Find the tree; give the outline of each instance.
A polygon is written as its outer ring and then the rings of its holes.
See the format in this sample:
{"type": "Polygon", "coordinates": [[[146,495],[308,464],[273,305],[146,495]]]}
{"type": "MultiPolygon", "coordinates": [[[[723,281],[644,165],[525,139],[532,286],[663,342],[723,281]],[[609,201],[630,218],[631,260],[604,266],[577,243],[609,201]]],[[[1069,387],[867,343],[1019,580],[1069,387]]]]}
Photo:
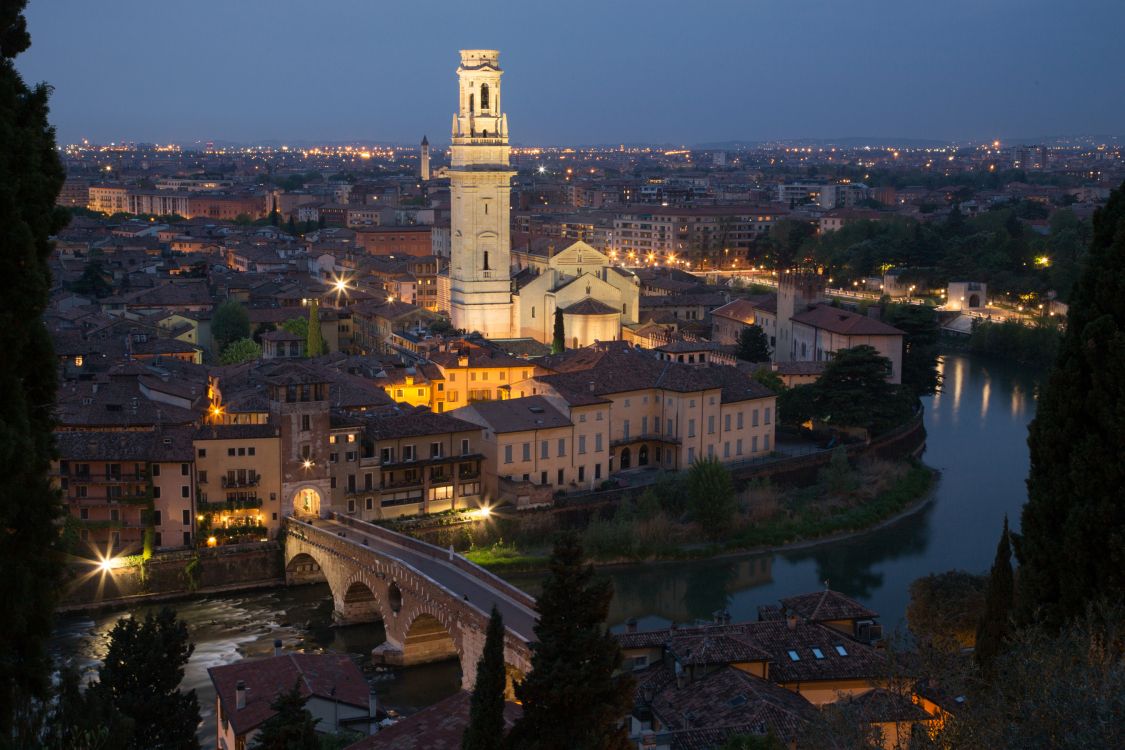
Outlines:
{"type": "Polygon", "coordinates": [[[217,306],[212,317],[211,326],[211,331],[219,352],[223,352],[231,342],[241,339],[250,337],[250,322],[248,313],[240,303],[232,299],[228,299],[217,306]]]}
{"type": "Polygon", "coordinates": [[[309,331],[308,320],[305,318],[293,318],[283,322],[281,328],[286,332],[303,337],[307,340],[309,331]]]}
{"type": "Polygon", "coordinates": [[[744,361],[757,363],[770,361],[770,353],[768,337],[760,326],[755,323],[741,329],[738,344],[737,357],[744,361]]]}
{"type": "Polygon", "coordinates": [[[633,703],[633,680],[628,674],[614,675],[621,663],[620,647],[614,636],[606,631],[604,623],[613,594],[609,581],[595,580],[593,567],[583,563],[583,553],[574,532],[566,532],[557,539],[537,606],[540,618],[535,628],[536,641],[532,645],[532,671],[516,688],[516,697],[523,705],[523,714],[510,733],[508,747],[524,750],[625,750],[631,747],[622,721],[633,703]]]}
{"type": "Polygon", "coordinates": [[[689,503],[693,518],[699,523],[708,536],[717,537],[728,527],[736,508],[734,486],[729,472],[715,456],[697,460],[689,470],[687,480],[689,503]]]}
{"type": "Polygon", "coordinates": [[[879,432],[906,422],[912,413],[912,400],[908,392],[887,382],[891,367],[890,361],[878,353],[872,346],[862,345],[853,348],[838,350],[816,383],[812,401],[813,416],[832,425],[866,428],[873,432],[879,432]]]}
{"type": "Polygon", "coordinates": [[[1059,629],[1068,619],[1081,614],[1089,602],[1104,598],[1120,601],[1125,599],[1125,505],[1121,501],[1121,488],[1125,483],[1125,465],[1120,456],[1121,437],[1125,430],[1125,326],[1125,185],[1112,193],[1107,204],[1094,215],[1094,231],[1086,267],[1073,292],[1057,364],[1040,393],[1037,414],[1028,431],[1031,465],[1028,481],[1029,497],[1021,516],[1021,533],[1015,544],[1019,563],[1019,610],[1022,622],[1038,619],[1051,630],[1059,629]]]}
{"type": "Polygon", "coordinates": [[[261,357],[262,349],[260,345],[255,342],[250,338],[243,338],[232,342],[223,350],[220,359],[221,364],[227,365],[238,364],[255,360],[261,357]]]}
{"type": "Polygon", "coordinates": [[[301,682],[299,677],[291,689],[279,693],[269,706],[275,713],[262,724],[252,746],[252,750],[320,750],[320,741],[315,728],[320,719],[315,719],[306,707],[308,698],[301,695],[301,682]]]}
{"type": "Polygon", "coordinates": [[[314,297],[309,306],[309,316],[307,322],[306,356],[311,358],[320,356],[326,353],[327,349],[320,324],[318,310],[319,306],[318,301],[314,297]]]}
{"type": "Polygon", "coordinates": [[[286,225],[286,232],[292,236],[298,236],[298,232],[295,220],[295,217],[293,213],[290,213],[286,225]]]}
{"type": "Polygon", "coordinates": [[[754,371],[751,377],[755,382],[768,388],[776,394],[782,394],[786,389],[784,382],[780,375],[769,367],[761,367],[754,371]]]}
{"type": "Polygon", "coordinates": [[[894,304],[884,308],[883,321],[905,332],[903,344],[901,382],[917,396],[933,395],[940,386],[940,376],[937,369],[938,349],[940,329],[934,309],[924,305],[894,304]]]}
{"type": "Polygon", "coordinates": [[[71,286],[71,291],[81,295],[89,295],[99,299],[107,296],[113,292],[111,284],[106,279],[101,261],[97,259],[90,259],[81,275],[71,286]]]}
{"type": "Polygon", "coordinates": [[[5,466],[0,486],[0,600],[4,602],[0,619],[0,744],[34,745],[35,740],[18,727],[39,711],[33,703],[47,696],[50,668],[46,645],[63,560],[58,550],[59,532],[55,522],[62,512],[58,491],[51,488],[48,478],[53,451],[52,420],[55,398],[57,364],[42,316],[49,300],[51,235],[61,229],[69,218],[65,209],[54,206],[65,176],[56,148],[54,132],[48,121],[48,85],[26,86],[17,71],[13,59],[31,46],[23,12],[25,0],[0,0],[0,176],[0,350],[5,353],[0,369],[0,458],[5,466]]]}
{"type": "Polygon", "coordinates": [[[1118,603],[1114,609],[1093,608],[1072,618],[1067,627],[1055,634],[1038,625],[1014,632],[1005,651],[994,662],[992,680],[977,684],[958,705],[939,736],[941,748],[1051,748],[1055,750],[1077,750],[1125,747],[1125,723],[1119,719],[1125,714],[1125,614],[1118,603]]]}
{"type": "Polygon", "coordinates": [[[918,642],[943,650],[956,652],[974,646],[976,629],[984,610],[987,581],[984,576],[952,569],[943,573],[927,575],[912,582],[909,588],[909,601],[906,611],[907,623],[912,634],[918,642]]]}
{"type": "Polygon", "coordinates": [[[554,325],[551,349],[551,354],[560,354],[564,352],[566,348],[565,341],[565,331],[563,314],[561,308],[556,308],[554,318],[554,325]]]}
{"type": "Polygon", "coordinates": [[[989,578],[984,610],[977,629],[974,657],[983,674],[990,674],[993,663],[1004,647],[1012,631],[1011,619],[1014,606],[1014,586],[1007,517],[1005,517],[1001,536],[989,578]]]}
{"type": "Polygon", "coordinates": [[[502,617],[494,604],[491,614],[482,655],[477,664],[476,680],[472,696],[469,723],[462,740],[462,750],[499,750],[503,747],[504,729],[504,696],[506,684],[506,673],[504,657],[504,629],[502,617]]]}
{"type": "Polygon", "coordinates": [[[199,705],[194,689],[184,693],[178,689],[183,678],[184,668],[194,649],[189,639],[186,625],[169,607],[163,607],[157,614],[149,613],[142,622],[135,617],[119,619],[110,634],[110,644],[97,682],[91,683],[87,691],[87,714],[117,736],[128,736],[126,750],[146,750],[152,748],[163,750],[197,750],[199,745],[195,735],[200,720],[199,705]]]}

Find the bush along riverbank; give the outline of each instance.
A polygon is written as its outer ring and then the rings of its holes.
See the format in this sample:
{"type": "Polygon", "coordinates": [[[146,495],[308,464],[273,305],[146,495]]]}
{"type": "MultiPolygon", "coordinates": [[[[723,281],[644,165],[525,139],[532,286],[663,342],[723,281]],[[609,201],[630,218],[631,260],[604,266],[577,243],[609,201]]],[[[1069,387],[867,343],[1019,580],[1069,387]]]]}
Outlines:
{"type": "Polygon", "coordinates": [[[985,321],[975,325],[968,342],[968,350],[973,354],[987,356],[1044,369],[1048,369],[1054,364],[1062,336],[1061,328],[1052,318],[1040,325],[1030,326],[1010,321],[998,323],[985,321]]]}
{"type": "Polygon", "coordinates": [[[783,486],[761,480],[736,488],[725,468],[716,462],[701,462],[683,474],[666,476],[643,492],[623,499],[620,503],[591,510],[585,518],[548,511],[512,515],[443,532],[444,542],[460,547],[467,558],[495,572],[535,570],[544,566],[551,537],[561,528],[579,528],[587,555],[598,564],[697,558],[770,549],[806,543],[870,529],[914,507],[927,498],[937,473],[915,460],[895,461],[865,458],[853,463],[841,449],[809,486],[783,486]]]}

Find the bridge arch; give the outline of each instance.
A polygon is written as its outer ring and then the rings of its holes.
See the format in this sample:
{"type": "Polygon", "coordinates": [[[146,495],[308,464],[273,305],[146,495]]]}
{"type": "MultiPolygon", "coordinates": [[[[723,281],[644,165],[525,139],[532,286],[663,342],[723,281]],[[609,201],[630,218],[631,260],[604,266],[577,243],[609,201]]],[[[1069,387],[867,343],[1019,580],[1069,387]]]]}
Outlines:
{"type": "Polygon", "coordinates": [[[286,584],[292,584],[318,582],[326,581],[326,577],[321,563],[312,554],[303,551],[286,560],[285,572],[286,584]]]}
{"type": "Polygon", "coordinates": [[[447,660],[456,658],[460,664],[464,674],[464,650],[459,636],[460,630],[447,623],[445,614],[437,607],[419,606],[406,617],[400,618],[401,626],[402,659],[404,664],[420,664],[447,660]]]}

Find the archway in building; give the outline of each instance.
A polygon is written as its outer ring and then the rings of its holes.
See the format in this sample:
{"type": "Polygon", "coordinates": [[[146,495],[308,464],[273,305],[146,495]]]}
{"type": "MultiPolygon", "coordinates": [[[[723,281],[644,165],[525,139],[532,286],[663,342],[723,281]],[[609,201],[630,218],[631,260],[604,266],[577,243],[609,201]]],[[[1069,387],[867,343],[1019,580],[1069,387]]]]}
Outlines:
{"type": "Polygon", "coordinates": [[[638,454],[638,466],[647,466],[649,461],[648,447],[647,444],[642,444],[639,449],[638,454]]]}
{"type": "Polygon", "coordinates": [[[363,622],[374,622],[382,619],[382,614],[380,610],[378,601],[373,591],[364,583],[360,581],[356,581],[349,586],[343,595],[343,606],[340,613],[348,624],[363,622]]]}
{"type": "Polygon", "coordinates": [[[403,643],[403,664],[414,665],[460,658],[460,654],[448,629],[436,617],[423,612],[415,618],[406,633],[403,643]]]}
{"type": "Polygon", "coordinates": [[[294,498],[294,511],[296,516],[315,517],[319,517],[321,498],[320,494],[315,488],[307,487],[299,490],[294,498]]]}
{"type": "Polygon", "coordinates": [[[621,450],[620,467],[621,470],[625,470],[631,468],[631,448],[626,447],[621,450]]]}
{"type": "Polygon", "coordinates": [[[980,307],[980,299],[979,295],[975,294],[971,294],[969,298],[969,308],[976,308],[980,307]]]}

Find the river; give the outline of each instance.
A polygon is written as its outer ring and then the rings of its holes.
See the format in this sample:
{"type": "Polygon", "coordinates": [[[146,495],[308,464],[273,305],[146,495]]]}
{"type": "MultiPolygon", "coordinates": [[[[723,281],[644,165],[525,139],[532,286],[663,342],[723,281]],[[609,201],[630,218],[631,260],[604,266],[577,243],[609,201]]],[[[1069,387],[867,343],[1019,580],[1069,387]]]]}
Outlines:
{"type": "MultiPolygon", "coordinates": [[[[981,573],[990,566],[1004,515],[1017,530],[1028,465],[1026,426],[1034,414],[1034,376],[1016,367],[964,355],[949,355],[941,362],[945,385],[942,394],[925,399],[927,440],[924,462],[942,472],[931,502],[917,512],[879,530],[795,551],[694,562],[676,562],[607,569],[616,589],[609,620],[616,629],[635,617],[644,628],[711,618],[715,611],[727,609],[735,619],[755,619],[757,607],[790,595],[819,589],[826,583],[879,611],[888,630],[902,623],[910,582],[923,575],[958,568],[981,573]]],[[[198,691],[203,719],[199,735],[204,747],[214,746],[214,698],[206,668],[271,653],[274,638],[281,638],[286,648],[328,649],[356,654],[367,666],[366,655],[384,639],[381,624],[331,628],[331,600],[326,584],[218,597],[177,604],[179,614],[187,623],[196,649],[185,671],[184,688],[198,691]]],[[[370,673],[381,706],[409,713],[458,690],[459,666],[449,662],[390,673],[370,673]]],[[[63,618],[56,629],[52,650],[93,671],[105,650],[109,630],[121,613],[63,618]]],[[[535,593],[538,577],[515,577],[515,582],[535,593]]]]}

